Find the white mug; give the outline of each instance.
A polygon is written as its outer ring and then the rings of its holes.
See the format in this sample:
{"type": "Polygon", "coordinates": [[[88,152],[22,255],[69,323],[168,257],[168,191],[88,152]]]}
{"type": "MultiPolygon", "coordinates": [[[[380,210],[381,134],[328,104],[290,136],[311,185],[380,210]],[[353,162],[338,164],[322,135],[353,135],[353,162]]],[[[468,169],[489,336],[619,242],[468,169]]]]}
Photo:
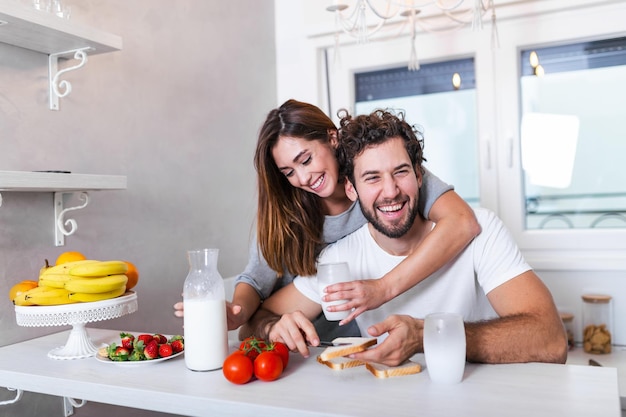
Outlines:
{"type": "MultiPolygon", "coordinates": [[[[349,267],[347,262],[339,262],[335,263],[331,263],[319,264],[317,267],[317,272],[318,288],[322,298],[325,294],[324,289],[331,284],[342,282],[347,282],[352,280],[350,274],[349,267]]],[[[331,312],[327,311],[327,307],[333,305],[337,305],[345,303],[348,300],[334,300],[336,301],[326,302],[322,301],[321,303],[325,316],[328,321],[338,321],[347,318],[351,311],[352,310],[339,311],[331,312]]]]}
{"type": "Polygon", "coordinates": [[[426,316],[424,321],[423,342],[426,364],[430,378],[434,382],[453,384],[461,382],[463,377],[466,360],[466,339],[463,319],[462,315],[454,313],[434,313],[426,316]]]}

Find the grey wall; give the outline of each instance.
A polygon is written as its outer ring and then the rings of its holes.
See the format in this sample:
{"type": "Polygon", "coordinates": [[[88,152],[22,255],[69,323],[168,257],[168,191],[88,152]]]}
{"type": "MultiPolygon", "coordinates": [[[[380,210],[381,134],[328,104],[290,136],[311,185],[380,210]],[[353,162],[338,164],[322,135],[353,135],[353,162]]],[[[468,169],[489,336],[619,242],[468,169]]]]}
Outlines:
{"type": "MultiPolygon", "coordinates": [[[[78,222],[78,232],[66,238],[66,246],[54,247],[52,193],[2,193],[3,203],[0,209],[0,293],[5,295],[12,284],[24,279],[35,279],[45,257],[53,261],[64,250],[78,250],[95,259],[126,259],[136,264],[141,274],[137,290],[140,311],[126,317],[87,326],[140,331],[182,333],[182,321],[174,317],[172,306],[179,298],[187,271],[186,249],[201,247],[220,248],[219,269],[225,278],[243,270],[256,207],[255,176],[252,160],[257,132],[267,112],[276,105],[276,75],[274,33],[274,9],[273,0],[175,0],[65,0],[72,8],[72,20],[123,36],[123,51],[89,57],[86,67],[67,75],[74,91],[60,102],[60,112],[48,110],[47,56],[0,43],[0,170],[69,170],[76,173],[127,175],[128,190],[92,192],[89,206],[70,215],[78,222]]],[[[10,344],[66,328],[29,328],[16,326],[13,305],[2,294],[0,303],[0,345],[10,344]]],[[[18,404],[0,407],[0,416],[62,415],[60,399],[28,393],[18,404]]],[[[89,404],[75,413],[87,416],[110,415],[113,407],[89,404]]],[[[119,408],[115,415],[143,416],[141,412],[119,408]]],[[[15,395],[0,388],[0,402],[15,395]]]]}

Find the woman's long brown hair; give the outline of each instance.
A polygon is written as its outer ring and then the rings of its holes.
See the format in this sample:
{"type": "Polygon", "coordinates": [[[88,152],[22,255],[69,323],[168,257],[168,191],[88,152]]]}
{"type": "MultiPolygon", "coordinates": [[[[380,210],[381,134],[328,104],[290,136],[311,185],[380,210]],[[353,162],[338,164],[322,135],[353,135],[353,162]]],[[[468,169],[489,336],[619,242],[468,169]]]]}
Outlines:
{"type": "Polygon", "coordinates": [[[272,156],[272,150],[281,136],[285,136],[330,143],[329,135],[337,129],[332,120],[316,106],[294,100],[289,100],[269,113],[260,131],[254,161],[258,179],[257,237],[261,253],[271,268],[281,277],[286,270],[295,275],[313,275],[316,271],[315,264],[316,258],[324,243],[322,235],[324,222],[324,214],[320,197],[314,194],[292,186],[284,174],[279,171],[272,156]]]}

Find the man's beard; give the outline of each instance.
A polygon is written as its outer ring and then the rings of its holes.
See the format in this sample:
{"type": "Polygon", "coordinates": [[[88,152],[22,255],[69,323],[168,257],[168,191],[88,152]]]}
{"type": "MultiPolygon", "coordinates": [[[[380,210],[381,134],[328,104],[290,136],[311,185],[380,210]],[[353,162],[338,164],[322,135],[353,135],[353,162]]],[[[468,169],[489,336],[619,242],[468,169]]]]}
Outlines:
{"type": "Polygon", "coordinates": [[[401,223],[393,224],[388,224],[379,218],[378,210],[374,208],[373,211],[368,208],[367,209],[361,204],[361,208],[365,218],[370,222],[377,231],[390,238],[398,238],[403,236],[411,229],[418,214],[419,214],[417,204],[410,206],[408,216],[401,221],[401,223]]]}

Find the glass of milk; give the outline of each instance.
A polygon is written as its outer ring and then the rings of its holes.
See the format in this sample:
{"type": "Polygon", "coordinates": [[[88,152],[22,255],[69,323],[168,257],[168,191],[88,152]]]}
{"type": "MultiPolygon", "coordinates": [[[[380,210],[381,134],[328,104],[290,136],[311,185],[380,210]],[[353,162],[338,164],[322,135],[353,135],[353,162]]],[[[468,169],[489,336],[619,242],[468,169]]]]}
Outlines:
{"type": "Polygon", "coordinates": [[[466,339],[463,319],[462,315],[454,313],[434,313],[426,316],[424,321],[423,342],[426,365],[430,378],[434,382],[451,384],[455,384],[461,382],[463,377],[466,360],[466,339]]]}
{"type": "MultiPolygon", "coordinates": [[[[317,271],[318,289],[322,298],[325,294],[325,288],[330,285],[335,283],[352,281],[350,274],[349,267],[347,262],[339,262],[335,263],[325,263],[317,265],[317,271]]],[[[331,312],[327,310],[328,306],[340,305],[346,302],[348,300],[337,300],[333,301],[327,302],[322,301],[321,303],[325,317],[329,321],[338,321],[347,318],[351,311],[351,309],[331,312]]]]}

